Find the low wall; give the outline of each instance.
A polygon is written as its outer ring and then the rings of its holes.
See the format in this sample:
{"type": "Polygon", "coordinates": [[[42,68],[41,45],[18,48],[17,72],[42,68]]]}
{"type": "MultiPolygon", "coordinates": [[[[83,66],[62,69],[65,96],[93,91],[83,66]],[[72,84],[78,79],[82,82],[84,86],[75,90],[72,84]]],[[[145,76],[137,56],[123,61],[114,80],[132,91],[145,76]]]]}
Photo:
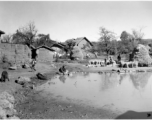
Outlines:
{"type": "MultiPolygon", "coordinates": [[[[0,63],[5,55],[6,57],[7,58],[9,62],[14,63],[20,64],[21,62],[21,64],[25,62],[27,63],[31,61],[31,50],[27,47],[29,46],[19,44],[15,44],[1,43],[0,46],[0,63]]],[[[42,48],[40,48],[39,51],[38,58],[38,62],[52,62],[53,60],[53,52],[50,51],[46,49],[42,48]]]]}
{"type": "Polygon", "coordinates": [[[53,60],[53,52],[50,51],[46,49],[42,48],[40,48],[39,51],[38,58],[38,62],[53,62],[54,58],[53,60]]]}
{"type": "Polygon", "coordinates": [[[8,59],[8,61],[13,63],[17,62],[15,63],[20,63],[29,62],[29,61],[31,57],[31,50],[27,47],[29,46],[19,44],[15,44],[1,43],[0,46],[0,60],[1,62],[4,56],[8,59]]]}

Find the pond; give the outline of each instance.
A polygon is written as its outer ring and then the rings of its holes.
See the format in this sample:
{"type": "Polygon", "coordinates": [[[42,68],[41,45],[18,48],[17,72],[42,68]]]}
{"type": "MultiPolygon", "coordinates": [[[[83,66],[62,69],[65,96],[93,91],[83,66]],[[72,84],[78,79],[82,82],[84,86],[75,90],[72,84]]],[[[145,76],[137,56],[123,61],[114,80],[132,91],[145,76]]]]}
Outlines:
{"type": "Polygon", "coordinates": [[[152,111],[152,80],[152,74],[148,72],[143,72],[145,73],[128,73],[124,74],[112,73],[104,73],[100,74],[96,73],[78,73],[70,77],[71,76],[58,76],[55,78],[42,85],[37,88],[39,90],[43,90],[51,95],[53,95],[61,98],[62,99],[67,100],[80,101],[85,104],[88,105],[101,108],[105,106],[112,106],[120,110],[132,110],[140,112],[147,111],[152,111]]]}

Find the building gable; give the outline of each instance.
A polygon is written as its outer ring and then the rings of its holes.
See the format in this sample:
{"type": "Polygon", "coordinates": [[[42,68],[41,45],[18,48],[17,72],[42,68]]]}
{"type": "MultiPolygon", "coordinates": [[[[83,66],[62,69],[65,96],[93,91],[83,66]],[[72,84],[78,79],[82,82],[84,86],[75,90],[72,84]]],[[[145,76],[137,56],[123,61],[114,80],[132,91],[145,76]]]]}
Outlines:
{"type": "Polygon", "coordinates": [[[78,46],[84,47],[83,46],[82,44],[87,44],[87,42],[90,46],[90,47],[94,45],[85,37],[81,37],[74,40],[75,41],[75,45],[78,46]]]}

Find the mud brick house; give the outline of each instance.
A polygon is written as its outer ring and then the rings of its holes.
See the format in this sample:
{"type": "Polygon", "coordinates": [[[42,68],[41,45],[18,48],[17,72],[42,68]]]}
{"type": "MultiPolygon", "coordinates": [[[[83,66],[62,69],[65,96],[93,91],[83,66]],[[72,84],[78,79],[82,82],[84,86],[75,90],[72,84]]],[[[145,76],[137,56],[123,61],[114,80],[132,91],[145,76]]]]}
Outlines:
{"type": "Polygon", "coordinates": [[[92,58],[96,57],[94,56],[96,55],[88,51],[90,49],[94,46],[93,45],[86,37],[78,37],[80,38],[73,39],[73,40],[75,44],[73,52],[74,52],[73,57],[77,58],[82,59],[86,58],[87,54],[92,58]]]}
{"type": "Polygon", "coordinates": [[[35,48],[40,48],[39,51],[38,58],[38,62],[53,62],[54,60],[53,55],[54,57],[54,53],[55,51],[58,52],[57,50],[59,49],[63,51],[65,51],[65,46],[63,44],[55,42],[55,41],[50,40],[48,41],[43,44],[37,45],[38,44],[33,44],[33,46],[37,47],[35,48]]]}

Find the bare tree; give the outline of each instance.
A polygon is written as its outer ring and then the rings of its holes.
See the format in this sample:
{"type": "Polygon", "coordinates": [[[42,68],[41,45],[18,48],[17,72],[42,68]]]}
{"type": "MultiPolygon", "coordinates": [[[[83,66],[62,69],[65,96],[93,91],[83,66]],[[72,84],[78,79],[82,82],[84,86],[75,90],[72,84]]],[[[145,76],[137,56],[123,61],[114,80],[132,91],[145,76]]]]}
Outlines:
{"type": "Polygon", "coordinates": [[[36,28],[35,24],[33,23],[35,22],[29,22],[28,24],[22,27],[21,27],[17,30],[15,35],[14,36],[14,40],[18,40],[16,41],[22,43],[29,45],[28,46],[34,42],[34,38],[36,35],[38,31],[36,28]]]}
{"type": "Polygon", "coordinates": [[[104,49],[104,50],[107,54],[108,56],[110,49],[111,46],[109,46],[111,41],[113,40],[117,40],[116,39],[115,33],[109,30],[104,27],[100,27],[100,35],[101,37],[99,39],[101,46],[102,44],[102,49],[104,49]]]}
{"type": "Polygon", "coordinates": [[[144,36],[144,33],[142,32],[145,27],[141,27],[137,30],[138,29],[132,29],[132,34],[134,38],[134,40],[139,41],[137,42],[141,41],[144,36]]]}

